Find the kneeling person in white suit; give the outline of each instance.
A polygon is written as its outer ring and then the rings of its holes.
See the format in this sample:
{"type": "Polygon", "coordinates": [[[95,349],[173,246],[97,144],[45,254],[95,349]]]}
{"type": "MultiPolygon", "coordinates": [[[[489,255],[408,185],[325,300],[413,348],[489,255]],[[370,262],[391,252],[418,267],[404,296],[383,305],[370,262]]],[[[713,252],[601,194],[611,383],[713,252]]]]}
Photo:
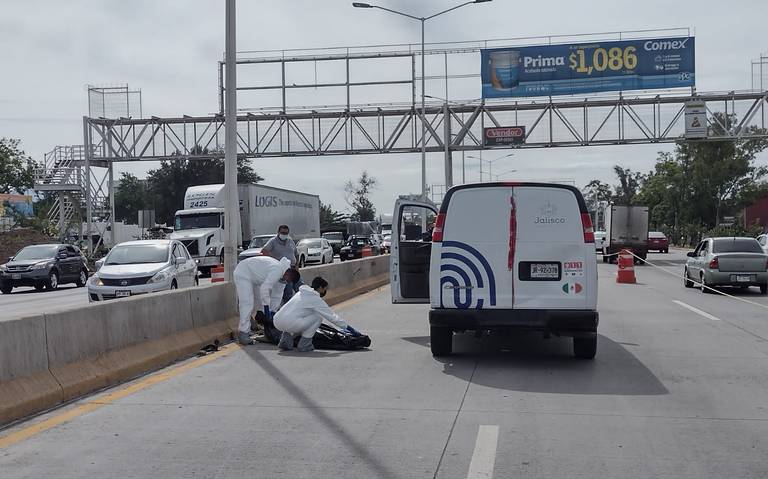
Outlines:
{"type": "Polygon", "coordinates": [[[267,321],[271,318],[272,314],[280,305],[285,285],[281,280],[293,280],[298,273],[290,268],[290,260],[284,257],[279,261],[267,256],[256,256],[242,261],[236,266],[233,275],[236,288],[239,306],[239,325],[238,339],[241,344],[254,344],[250,337],[251,319],[258,294],[259,308],[263,310],[267,321]]]}
{"type": "Polygon", "coordinates": [[[312,338],[324,319],[347,332],[357,335],[361,334],[356,331],[335,313],[331,309],[322,298],[327,294],[328,282],[321,277],[315,277],[310,286],[302,285],[299,290],[274,316],[274,326],[282,332],[281,338],[278,347],[283,350],[293,350],[294,336],[301,335],[297,348],[301,352],[306,352],[314,350],[312,338]]]}

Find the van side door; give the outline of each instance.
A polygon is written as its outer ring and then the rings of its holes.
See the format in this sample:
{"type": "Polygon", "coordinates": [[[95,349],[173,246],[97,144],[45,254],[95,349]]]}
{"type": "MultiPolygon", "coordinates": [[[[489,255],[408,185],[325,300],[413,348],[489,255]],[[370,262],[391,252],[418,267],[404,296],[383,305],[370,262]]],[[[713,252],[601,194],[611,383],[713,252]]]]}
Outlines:
{"type": "Polygon", "coordinates": [[[393,214],[390,265],[391,294],[393,303],[429,303],[429,285],[430,263],[432,247],[430,225],[434,224],[437,213],[436,205],[430,203],[416,200],[397,200],[393,214]]]}

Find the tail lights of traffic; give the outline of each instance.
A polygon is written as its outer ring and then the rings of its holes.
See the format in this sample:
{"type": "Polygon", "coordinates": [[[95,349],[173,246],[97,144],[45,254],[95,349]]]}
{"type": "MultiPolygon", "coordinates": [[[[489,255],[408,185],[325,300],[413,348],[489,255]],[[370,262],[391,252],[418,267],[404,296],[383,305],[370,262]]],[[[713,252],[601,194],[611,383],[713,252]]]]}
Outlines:
{"type": "Polygon", "coordinates": [[[709,266],[710,269],[719,269],[719,264],[717,256],[710,261],[709,266]]]}

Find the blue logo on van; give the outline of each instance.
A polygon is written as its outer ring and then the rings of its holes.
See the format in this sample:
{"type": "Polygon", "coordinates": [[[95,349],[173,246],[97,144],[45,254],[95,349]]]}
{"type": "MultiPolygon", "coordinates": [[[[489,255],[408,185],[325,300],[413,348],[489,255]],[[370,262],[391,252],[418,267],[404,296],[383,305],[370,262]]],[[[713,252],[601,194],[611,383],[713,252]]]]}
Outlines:
{"type": "MultiPolygon", "coordinates": [[[[472,246],[456,241],[443,241],[441,252],[441,271],[440,284],[441,290],[452,289],[453,307],[460,309],[467,309],[471,308],[482,309],[486,302],[492,306],[496,306],[496,288],[495,279],[492,268],[484,256],[472,246]],[[449,262],[445,260],[453,260],[449,262]]],[[[443,301],[443,295],[441,291],[441,307],[444,307],[443,301]]]]}

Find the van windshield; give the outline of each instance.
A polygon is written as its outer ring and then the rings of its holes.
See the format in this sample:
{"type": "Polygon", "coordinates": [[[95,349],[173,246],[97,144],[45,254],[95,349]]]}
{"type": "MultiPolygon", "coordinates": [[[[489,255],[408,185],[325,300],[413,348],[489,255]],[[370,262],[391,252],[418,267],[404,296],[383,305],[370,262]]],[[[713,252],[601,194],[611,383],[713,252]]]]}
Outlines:
{"type": "Polygon", "coordinates": [[[175,218],[175,231],[202,228],[220,228],[220,213],[200,213],[198,214],[193,214],[177,215],[175,218]]]}

